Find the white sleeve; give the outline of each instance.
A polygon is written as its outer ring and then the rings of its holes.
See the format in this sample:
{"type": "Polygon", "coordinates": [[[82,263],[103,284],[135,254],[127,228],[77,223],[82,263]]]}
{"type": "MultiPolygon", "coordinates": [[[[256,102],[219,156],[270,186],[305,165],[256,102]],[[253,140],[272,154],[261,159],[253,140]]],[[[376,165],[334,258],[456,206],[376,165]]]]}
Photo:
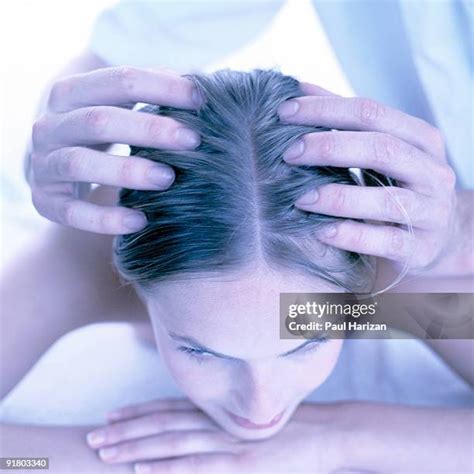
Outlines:
{"type": "Polygon", "coordinates": [[[209,1],[196,0],[178,1],[163,0],[145,1],[121,2],[101,13],[96,20],[89,43],[90,49],[110,65],[127,65],[139,67],[165,67],[182,72],[186,72],[198,69],[243,46],[257,35],[267,25],[283,4],[285,0],[209,1]]]}

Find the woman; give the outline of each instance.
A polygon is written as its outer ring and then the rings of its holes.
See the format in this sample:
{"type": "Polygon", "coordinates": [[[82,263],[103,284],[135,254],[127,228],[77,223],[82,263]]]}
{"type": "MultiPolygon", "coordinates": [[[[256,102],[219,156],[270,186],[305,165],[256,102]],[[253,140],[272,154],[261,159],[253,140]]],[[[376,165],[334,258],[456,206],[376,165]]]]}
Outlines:
{"type": "MultiPolygon", "coordinates": [[[[364,256],[330,247],[316,239],[334,219],[294,208],[295,199],[325,183],[354,183],[349,170],[343,168],[292,166],[281,159],[284,152],[302,135],[319,128],[279,123],[277,109],[284,100],[301,95],[297,80],[271,71],[244,73],[224,71],[212,75],[191,77],[205,99],[197,112],[164,107],[144,110],[177,119],[201,134],[201,145],[194,151],[164,151],[132,147],[132,154],[171,165],[177,175],[174,184],[164,192],[121,190],[119,204],[145,213],[149,224],[141,231],[119,237],[114,243],[114,262],[124,283],[119,294],[110,292],[110,301],[93,301],[103,297],[104,282],[113,278],[106,272],[76,279],[82,286],[80,314],[101,310],[101,314],[117,311],[127,320],[132,313],[148,314],[161,358],[187,400],[160,400],[111,415],[111,424],[88,433],[87,441],[105,463],[99,466],[81,452],[77,471],[87,463],[96,471],[131,472],[129,462],[140,461],[135,472],[332,472],[345,469],[370,471],[399,470],[469,470],[470,409],[418,408],[401,405],[350,401],[327,404],[308,403],[316,391],[328,381],[347,342],[339,339],[287,340],[279,338],[279,293],[356,292],[375,290],[375,262],[364,256]],[[408,429],[418,442],[416,453],[404,437],[408,429]],[[443,436],[443,429],[448,422],[454,427],[448,440],[443,436]],[[407,456],[400,460],[400,448],[407,456]]],[[[67,244],[85,273],[95,256],[81,239],[69,240],[62,234],[53,253],[67,244]]],[[[69,437],[69,444],[77,433],[63,428],[30,428],[33,449],[39,454],[43,435],[69,437]]],[[[87,323],[72,311],[72,318],[54,329],[54,334],[87,323]]],[[[22,429],[10,426],[6,454],[14,450],[22,429]]],[[[70,277],[71,260],[68,265],[55,271],[56,278],[70,277]]],[[[98,244],[88,237],[96,251],[110,252],[110,242],[98,244]]],[[[374,343],[365,339],[358,347],[374,343]]],[[[375,174],[373,183],[384,182],[375,174]]],[[[72,281],[63,281],[65,291],[72,281]]],[[[461,354],[459,365],[467,360],[461,354]]]]}

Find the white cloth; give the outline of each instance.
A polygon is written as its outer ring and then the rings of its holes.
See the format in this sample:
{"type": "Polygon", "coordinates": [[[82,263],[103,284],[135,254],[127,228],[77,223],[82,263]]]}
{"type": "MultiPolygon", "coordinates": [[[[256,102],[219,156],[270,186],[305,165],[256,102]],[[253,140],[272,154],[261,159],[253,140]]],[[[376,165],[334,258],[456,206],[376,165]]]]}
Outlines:
{"type": "MultiPolygon", "coordinates": [[[[0,404],[0,420],[7,422],[38,424],[83,425],[105,423],[105,411],[125,405],[165,397],[185,397],[176,385],[155,348],[140,342],[129,325],[121,323],[91,325],[72,332],[64,336],[49,349],[26,376],[0,404]]],[[[456,374],[433,352],[420,340],[345,340],[337,366],[327,380],[308,397],[307,401],[317,402],[343,400],[366,400],[429,406],[474,406],[474,392],[469,385],[456,374]]]]}

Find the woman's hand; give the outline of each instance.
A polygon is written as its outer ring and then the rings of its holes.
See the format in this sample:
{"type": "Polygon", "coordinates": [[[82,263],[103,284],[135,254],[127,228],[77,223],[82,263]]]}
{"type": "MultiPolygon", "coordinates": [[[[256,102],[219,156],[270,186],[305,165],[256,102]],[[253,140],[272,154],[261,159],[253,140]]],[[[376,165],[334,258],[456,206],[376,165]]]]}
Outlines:
{"type": "Polygon", "coordinates": [[[232,436],[219,427],[204,413],[187,400],[155,400],[126,408],[112,418],[113,422],[90,433],[87,438],[90,446],[99,450],[99,455],[104,462],[111,463],[137,462],[136,473],[191,473],[195,474],[267,473],[273,472],[296,473],[332,472],[346,456],[338,443],[342,425],[336,422],[338,404],[316,406],[312,404],[303,404],[299,406],[286,426],[271,438],[261,441],[244,441],[232,436]]]}
{"type": "Polygon", "coordinates": [[[439,130],[422,120],[369,99],[361,98],[344,98],[311,84],[303,83],[301,87],[306,96],[287,101],[280,106],[279,114],[282,121],[340,129],[334,132],[319,132],[306,134],[300,141],[288,149],[284,156],[285,161],[293,165],[352,167],[371,169],[397,180],[400,187],[384,188],[337,184],[328,184],[302,196],[294,204],[305,211],[347,218],[341,222],[327,227],[318,237],[323,242],[342,249],[389,259],[398,269],[408,260],[410,272],[421,272],[432,267],[451,249],[458,224],[456,209],[455,174],[447,162],[444,141],[439,130]],[[380,225],[358,222],[352,219],[378,221],[380,225]],[[409,223],[413,224],[413,235],[404,227],[409,223]]]}
{"type": "Polygon", "coordinates": [[[46,113],[36,121],[33,127],[32,139],[33,147],[27,172],[32,192],[32,201],[39,213],[53,221],[84,230],[108,234],[124,234],[140,230],[147,223],[144,213],[116,206],[100,206],[78,198],[86,197],[91,183],[143,190],[160,190],[168,188],[174,180],[174,173],[171,167],[142,158],[117,156],[106,153],[106,146],[115,143],[175,150],[196,148],[200,140],[196,133],[170,118],[129,110],[130,104],[141,102],[192,109],[198,107],[200,99],[190,80],[168,71],[156,71],[124,67],[113,67],[100,69],[63,78],[54,83],[51,89],[46,113]],[[77,183],[85,183],[85,187],[79,188],[77,183]]]}

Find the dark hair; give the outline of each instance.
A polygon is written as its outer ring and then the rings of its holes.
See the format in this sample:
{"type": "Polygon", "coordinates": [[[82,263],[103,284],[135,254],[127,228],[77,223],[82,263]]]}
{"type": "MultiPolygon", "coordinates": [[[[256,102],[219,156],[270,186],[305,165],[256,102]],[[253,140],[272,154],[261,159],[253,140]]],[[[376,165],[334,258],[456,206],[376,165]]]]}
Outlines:
{"type": "Polygon", "coordinates": [[[286,124],[279,121],[277,107],[285,100],[303,95],[296,79],[271,70],[257,70],[246,72],[223,70],[209,75],[195,74],[186,76],[194,82],[204,99],[204,103],[197,112],[169,107],[147,106],[141,111],[175,118],[201,134],[201,144],[193,151],[167,151],[147,148],[131,147],[131,154],[168,164],[174,168],[176,180],[166,191],[142,191],[121,189],[120,205],[144,211],[148,220],[147,226],[137,233],[119,236],[114,241],[114,262],[123,278],[145,290],[162,280],[188,278],[241,270],[258,260],[273,268],[284,268],[324,279],[350,292],[366,291],[373,281],[375,271],[372,259],[355,253],[329,248],[338,263],[331,267],[314,253],[317,230],[339,218],[306,212],[294,207],[294,201],[304,192],[327,183],[355,184],[347,168],[291,166],[282,159],[283,152],[300,137],[308,132],[329,131],[323,127],[286,124]]]}

